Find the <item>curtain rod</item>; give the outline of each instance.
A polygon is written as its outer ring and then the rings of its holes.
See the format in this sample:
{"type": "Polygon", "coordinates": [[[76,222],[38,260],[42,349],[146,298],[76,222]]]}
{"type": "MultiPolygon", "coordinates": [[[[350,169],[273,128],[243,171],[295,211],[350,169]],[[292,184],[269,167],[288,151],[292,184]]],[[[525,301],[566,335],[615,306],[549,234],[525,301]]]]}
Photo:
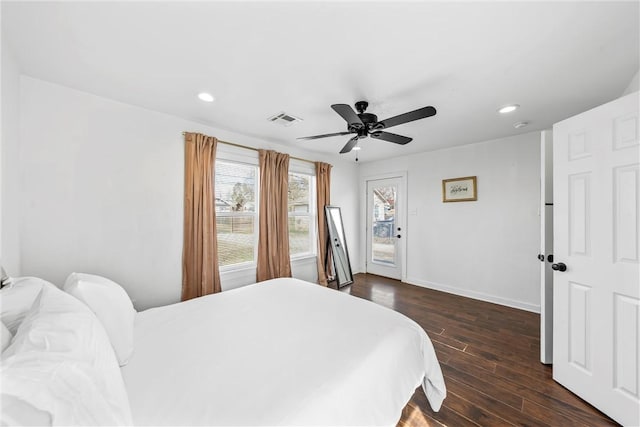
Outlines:
{"type": "MultiPolygon", "coordinates": [[[[258,151],[258,149],[253,147],[243,145],[226,141],[220,140],[218,138],[218,143],[222,143],[228,145],[241,148],[248,149],[255,151],[258,151]]],[[[315,162],[310,160],[305,159],[292,156],[290,156],[290,159],[311,163],[315,164],[315,162]]],[[[187,132],[183,131],[182,134],[183,136],[187,134],[187,132]]]]}

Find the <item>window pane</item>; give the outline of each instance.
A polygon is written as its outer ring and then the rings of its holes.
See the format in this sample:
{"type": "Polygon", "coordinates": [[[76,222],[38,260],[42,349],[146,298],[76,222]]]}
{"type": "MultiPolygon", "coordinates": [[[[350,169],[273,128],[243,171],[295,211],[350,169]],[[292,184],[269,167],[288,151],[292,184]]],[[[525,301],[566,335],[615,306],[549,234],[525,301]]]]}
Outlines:
{"type": "Polygon", "coordinates": [[[289,175],[289,185],[288,200],[289,212],[302,213],[310,213],[310,198],[309,196],[310,176],[301,174],[291,173],[289,175]]]}
{"type": "Polygon", "coordinates": [[[310,222],[310,216],[290,216],[288,221],[289,229],[289,234],[290,254],[294,255],[313,252],[313,249],[311,245],[310,222]]]}
{"type": "Polygon", "coordinates": [[[255,212],[256,172],[257,168],[256,166],[220,161],[216,161],[215,182],[216,204],[216,212],[255,212]]]}
{"type": "Polygon", "coordinates": [[[255,240],[254,225],[254,215],[241,215],[233,214],[229,216],[217,216],[216,220],[217,226],[218,257],[220,266],[225,266],[234,264],[254,261],[254,244],[255,240]]]}
{"type": "Polygon", "coordinates": [[[255,211],[257,166],[223,161],[216,161],[215,179],[217,236],[219,265],[224,266],[248,262],[254,262],[255,234],[255,211]]]}
{"type": "Polygon", "coordinates": [[[313,230],[311,221],[316,219],[311,217],[311,210],[312,206],[310,196],[311,176],[298,173],[289,173],[289,180],[288,204],[289,216],[288,222],[289,230],[289,236],[290,252],[291,256],[315,252],[312,240],[313,230]]]}

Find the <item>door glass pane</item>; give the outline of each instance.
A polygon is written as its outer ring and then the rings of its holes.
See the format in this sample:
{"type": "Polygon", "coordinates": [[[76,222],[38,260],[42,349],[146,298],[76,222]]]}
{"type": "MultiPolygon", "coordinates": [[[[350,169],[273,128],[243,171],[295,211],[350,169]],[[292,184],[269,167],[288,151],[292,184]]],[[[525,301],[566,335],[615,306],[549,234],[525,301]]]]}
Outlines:
{"type": "Polygon", "coordinates": [[[397,190],[396,186],[374,187],[371,196],[373,206],[371,211],[373,216],[372,218],[371,241],[371,257],[372,261],[377,262],[391,264],[395,264],[396,256],[395,233],[395,207],[397,190]]]}

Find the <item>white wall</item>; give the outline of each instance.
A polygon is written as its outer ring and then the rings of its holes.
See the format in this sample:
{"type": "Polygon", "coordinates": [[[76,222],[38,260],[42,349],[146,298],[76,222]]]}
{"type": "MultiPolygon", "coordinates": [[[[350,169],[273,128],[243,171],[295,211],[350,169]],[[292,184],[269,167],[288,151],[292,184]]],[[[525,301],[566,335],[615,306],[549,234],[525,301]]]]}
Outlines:
{"type": "Polygon", "coordinates": [[[627,87],[621,96],[624,96],[629,94],[640,90],[640,71],[638,71],[630,81],[627,87]]]}
{"type": "MultiPolygon", "coordinates": [[[[407,242],[407,282],[537,311],[539,307],[539,274],[536,256],[539,246],[539,134],[535,133],[355,166],[352,162],[277,145],[23,76],[20,80],[20,151],[7,154],[3,143],[3,165],[19,165],[20,178],[6,182],[7,169],[3,167],[3,253],[21,253],[21,274],[40,276],[59,285],[71,271],[95,272],[112,278],[125,286],[139,309],[178,301],[180,292],[182,236],[183,153],[182,130],[198,131],[249,146],[271,148],[305,158],[334,163],[332,174],[332,204],[341,206],[354,273],[362,270],[363,254],[359,232],[361,198],[358,182],[363,176],[403,170],[408,171],[408,207],[407,242]],[[479,201],[443,204],[440,197],[441,179],[469,175],[478,175],[479,201]],[[6,245],[6,218],[22,218],[20,240],[6,245]],[[22,195],[22,202],[6,206],[7,194],[22,195]]],[[[224,289],[252,282],[252,271],[223,275],[224,289]]],[[[296,276],[315,280],[313,261],[292,266],[296,276]]]]}
{"type": "MultiPolygon", "coordinates": [[[[540,173],[539,131],[522,135],[360,165],[360,177],[399,171],[408,171],[408,222],[405,234],[407,238],[407,272],[405,280],[410,283],[462,295],[539,312],[540,298],[540,281],[539,262],[536,258],[539,249],[540,219],[538,214],[540,173]],[[478,187],[478,201],[472,202],[442,203],[441,179],[477,175],[478,187]]],[[[365,256],[363,236],[360,253],[365,256]]],[[[366,202],[361,194],[362,207],[366,202]]]]}
{"type": "MultiPolygon", "coordinates": [[[[296,150],[107,99],[28,77],[21,76],[20,131],[23,184],[19,187],[24,199],[22,235],[22,274],[42,277],[60,285],[71,271],[92,272],[110,277],[123,285],[139,309],[176,302],[180,297],[183,214],[183,131],[199,131],[222,139],[249,146],[274,149],[304,158],[332,162],[332,202],[343,207],[348,244],[355,249],[357,240],[357,170],[354,165],[332,157],[296,150]]],[[[222,277],[224,289],[255,281],[255,272],[245,272],[222,277]]],[[[315,261],[293,265],[295,276],[315,280],[315,261]]]]}
{"type": "Polygon", "coordinates": [[[21,276],[21,253],[19,237],[20,223],[19,207],[21,204],[19,186],[19,170],[18,166],[19,146],[19,68],[7,43],[6,38],[2,36],[1,55],[1,105],[0,164],[0,257],[2,265],[11,276],[21,276]]]}

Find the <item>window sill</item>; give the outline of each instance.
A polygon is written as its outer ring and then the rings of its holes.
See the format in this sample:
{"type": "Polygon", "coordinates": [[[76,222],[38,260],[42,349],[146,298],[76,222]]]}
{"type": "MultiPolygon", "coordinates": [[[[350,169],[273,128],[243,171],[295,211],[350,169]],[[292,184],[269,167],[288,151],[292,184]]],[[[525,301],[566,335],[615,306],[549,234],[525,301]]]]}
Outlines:
{"type": "MultiPolygon", "coordinates": [[[[220,267],[220,275],[227,275],[240,274],[248,272],[255,272],[257,267],[256,263],[243,263],[236,267],[232,266],[228,266],[220,267]]],[[[306,264],[315,262],[317,255],[308,253],[294,256],[290,260],[292,264],[306,264]]]]}
{"type": "Polygon", "coordinates": [[[308,263],[315,262],[316,258],[316,254],[300,254],[302,255],[297,255],[291,258],[290,260],[292,264],[303,264],[308,263]]]}
{"type": "MultiPolygon", "coordinates": [[[[257,267],[255,263],[248,263],[236,268],[225,267],[225,269],[221,268],[220,273],[223,291],[229,290],[255,283],[256,279],[256,269],[257,267]]],[[[292,272],[293,276],[305,280],[312,282],[316,282],[316,256],[312,254],[304,254],[291,259],[292,272]]]]}
{"type": "Polygon", "coordinates": [[[220,274],[228,274],[241,273],[246,272],[255,271],[257,267],[257,264],[253,262],[249,263],[238,264],[237,266],[228,266],[220,267],[219,270],[220,274]]]}

